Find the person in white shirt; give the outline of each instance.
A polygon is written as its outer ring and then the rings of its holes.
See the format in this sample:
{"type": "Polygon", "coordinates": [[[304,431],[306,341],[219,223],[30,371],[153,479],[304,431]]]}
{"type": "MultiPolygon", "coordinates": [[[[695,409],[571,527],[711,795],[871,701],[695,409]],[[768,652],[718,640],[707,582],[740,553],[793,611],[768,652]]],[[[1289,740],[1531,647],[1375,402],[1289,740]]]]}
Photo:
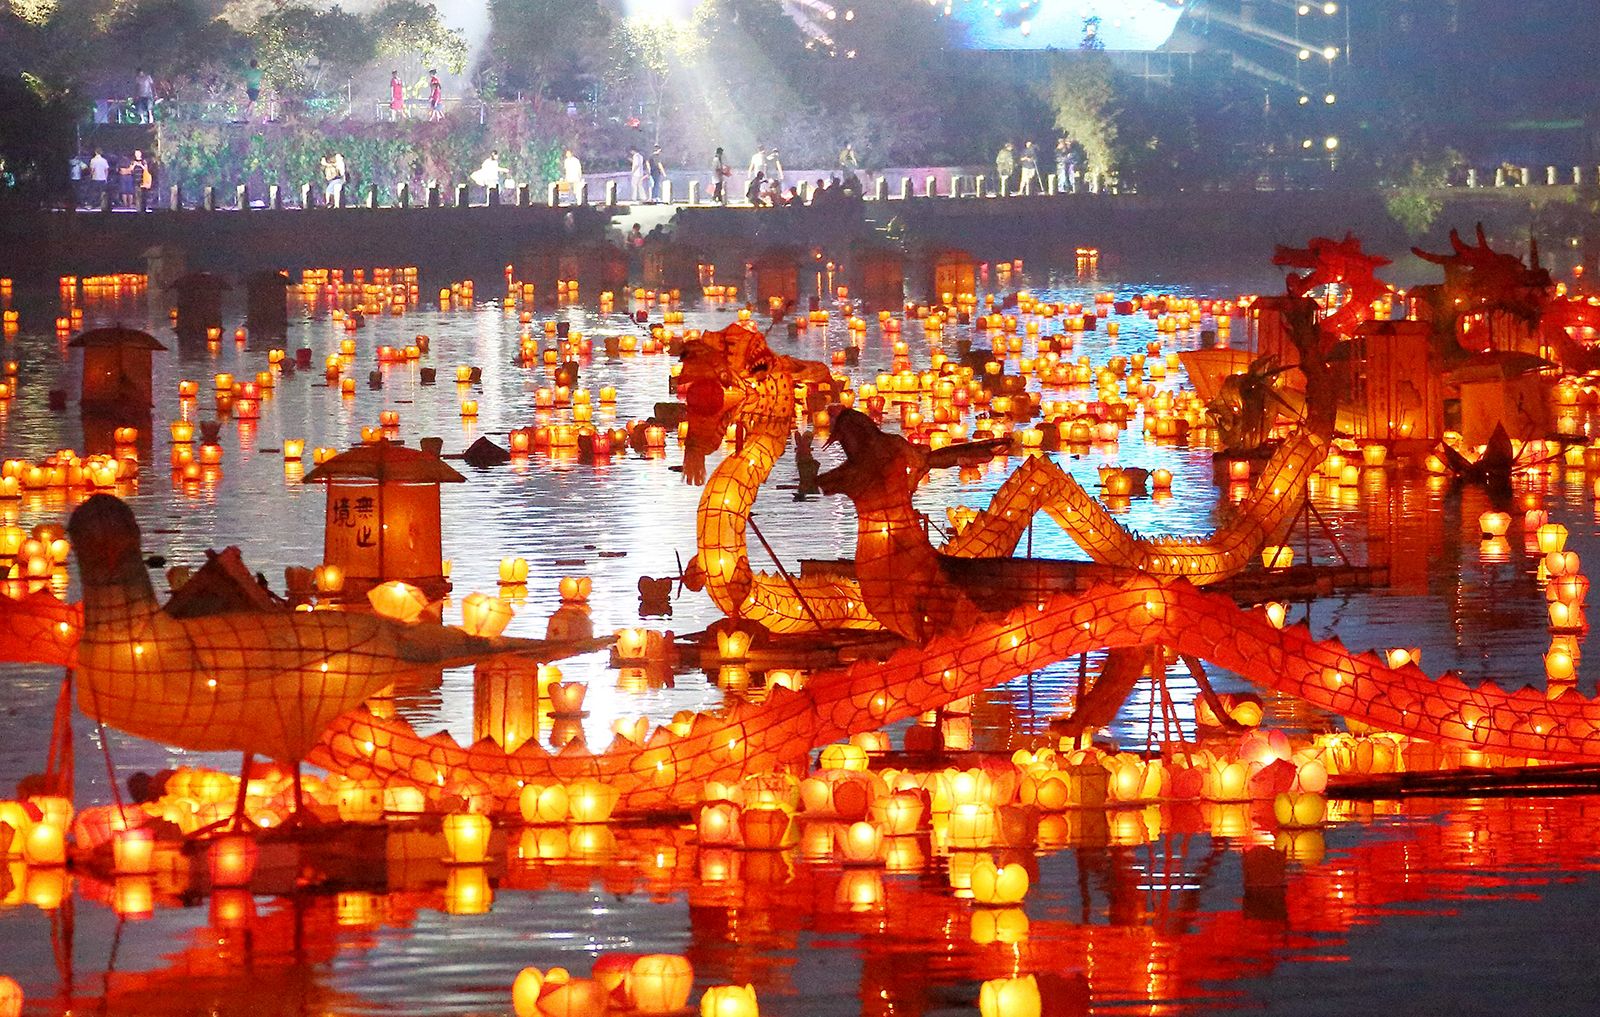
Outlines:
{"type": "Polygon", "coordinates": [[[342,155],[330,150],[321,161],[321,168],[325,177],[324,198],[326,207],[337,207],[341,204],[342,189],[346,174],[346,166],[342,155]]]}
{"type": "Polygon", "coordinates": [[[110,166],[98,147],[89,163],[91,185],[89,198],[98,205],[103,202],[109,178],[110,166]]]}
{"type": "Polygon", "coordinates": [[[498,151],[493,151],[489,157],[485,159],[478,169],[469,176],[472,182],[484,187],[487,195],[489,189],[500,187],[501,169],[498,159],[498,151]]]}
{"type": "Polygon", "coordinates": [[[634,202],[643,202],[649,200],[645,162],[644,154],[636,148],[630,148],[630,173],[631,197],[634,202]]]}
{"type": "Polygon", "coordinates": [[[583,180],[583,172],[580,160],[571,149],[566,149],[563,158],[563,177],[571,192],[573,204],[580,203],[581,188],[583,180]]]}

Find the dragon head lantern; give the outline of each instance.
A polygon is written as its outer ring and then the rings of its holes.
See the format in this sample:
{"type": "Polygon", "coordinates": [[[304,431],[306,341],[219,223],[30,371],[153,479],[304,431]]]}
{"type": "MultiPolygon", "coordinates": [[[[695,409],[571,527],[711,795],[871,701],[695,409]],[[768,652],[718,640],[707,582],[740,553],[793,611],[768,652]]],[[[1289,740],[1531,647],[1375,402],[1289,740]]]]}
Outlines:
{"type": "Polygon", "coordinates": [[[747,428],[768,424],[792,431],[795,414],[795,385],[829,380],[830,373],[824,364],[779,355],[769,347],[763,335],[745,323],[736,322],[719,331],[706,332],[686,342],[681,355],[682,368],[676,389],[687,407],[687,435],[684,444],[684,481],[699,485],[706,480],[706,458],[720,446],[730,426],[736,422],[747,428]]]}

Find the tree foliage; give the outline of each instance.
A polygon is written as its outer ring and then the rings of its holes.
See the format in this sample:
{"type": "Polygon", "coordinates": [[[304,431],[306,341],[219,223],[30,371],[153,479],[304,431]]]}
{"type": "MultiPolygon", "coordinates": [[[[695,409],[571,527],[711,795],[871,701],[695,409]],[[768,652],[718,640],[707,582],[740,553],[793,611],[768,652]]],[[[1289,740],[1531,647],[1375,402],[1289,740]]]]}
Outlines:
{"type": "Polygon", "coordinates": [[[601,68],[614,21],[609,8],[597,0],[490,0],[491,29],[488,47],[491,73],[502,86],[540,97],[548,95],[552,88],[569,89],[601,68]]]}

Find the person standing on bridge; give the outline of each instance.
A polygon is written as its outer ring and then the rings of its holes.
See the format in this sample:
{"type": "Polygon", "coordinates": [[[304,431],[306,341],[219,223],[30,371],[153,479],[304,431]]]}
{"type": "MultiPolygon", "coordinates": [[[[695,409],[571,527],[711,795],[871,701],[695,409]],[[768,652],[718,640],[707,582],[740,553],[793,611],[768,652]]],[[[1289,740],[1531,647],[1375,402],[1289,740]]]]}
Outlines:
{"type": "Polygon", "coordinates": [[[767,161],[767,151],[765,146],[758,145],[747,164],[747,193],[750,183],[754,181],[758,174],[764,175],[767,161]]]}
{"type": "Polygon", "coordinates": [[[630,167],[631,200],[636,203],[641,203],[648,200],[647,170],[645,156],[635,147],[630,147],[629,151],[630,167]]]}
{"type": "Polygon", "coordinates": [[[848,142],[841,151],[838,159],[839,167],[843,176],[852,179],[859,181],[860,164],[852,142],[848,142]]]}
{"type": "Polygon", "coordinates": [[[1020,159],[1021,175],[1018,190],[1021,195],[1031,195],[1036,187],[1040,187],[1040,178],[1038,170],[1038,153],[1036,145],[1032,141],[1028,141],[1025,146],[1020,159]]]}
{"type": "Polygon", "coordinates": [[[726,193],[726,182],[732,171],[726,161],[723,147],[716,147],[711,167],[713,176],[712,187],[712,197],[715,202],[725,206],[727,202],[726,193]]]}
{"type": "Polygon", "coordinates": [[[582,202],[583,171],[581,162],[572,149],[568,148],[564,150],[563,163],[563,174],[564,182],[572,197],[572,203],[576,205],[582,202]]]}
{"type": "Polygon", "coordinates": [[[90,186],[89,195],[93,203],[97,206],[103,205],[108,186],[110,169],[109,161],[105,158],[101,149],[96,148],[89,164],[90,176],[90,186]]]}
{"type": "Polygon", "coordinates": [[[436,69],[430,69],[428,86],[429,92],[428,100],[429,104],[429,122],[443,120],[442,103],[442,84],[436,69]]]}
{"type": "Polygon", "coordinates": [[[662,151],[660,145],[654,145],[649,161],[650,189],[650,201],[655,202],[662,202],[667,200],[667,173],[662,155],[662,151]]]}
{"type": "Polygon", "coordinates": [[[342,189],[346,174],[346,168],[343,156],[329,149],[321,161],[321,167],[324,177],[324,207],[335,208],[342,204],[342,189]]]}
{"type": "Polygon", "coordinates": [[[996,193],[1001,197],[1008,195],[1011,177],[1015,173],[1016,167],[1014,144],[1008,140],[996,155],[995,163],[997,180],[996,193]]]}

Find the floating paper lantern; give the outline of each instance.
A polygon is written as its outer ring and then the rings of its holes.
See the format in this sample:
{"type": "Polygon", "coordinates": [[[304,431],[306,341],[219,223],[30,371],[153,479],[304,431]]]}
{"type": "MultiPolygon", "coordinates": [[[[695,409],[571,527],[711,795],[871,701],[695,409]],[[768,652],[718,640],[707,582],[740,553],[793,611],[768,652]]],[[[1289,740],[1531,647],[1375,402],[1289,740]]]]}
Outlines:
{"type": "Polygon", "coordinates": [[[1538,549],[1541,553],[1548,554],[1564,550],[1568,534],[1567,528],[1563,525],[1558,523],[1546,523],[1536,528],[1535,535],[1538,549]]]}
{"type": "Polygon", "coordinates": [[[1270,545],[1262,549],[1261,556],[1263,566],[1269,569],[1289,568],[1293,566],[1295,559],[1295,553],[1292,547],[1285,545],[1270,545]]]}
{"type": "Polygon", "coordinates": [[[756,850],[778,850],[786,847],[792,842],[794,822],[790,814],[786,809],[771,805],[746,807],[739,815],[740,836],[745,847],[756,850]]]}
{"type": "Polygon", "coordinates": [[[485,862],[492,828],[488,817],[473,813],[461,813],[447,816],[443,821],[443,833],[446,843],[447,861],[454,864],[480,865],[485,862]]]}
{"type": "Polygon", "coordinates": [[[1509,529],[1511,518],[1507,512],[1487,511],[1480,515],[1479,520],[1480,532],[1487,537],[1504,537],[1509,529]]]}
{"type": "Polygon", "coordinates": [[[1022,902],[1029,888],[1029,878],[1023,866],[1012,862],[998,868],[991,856],[983,855],[976,860],[971,871],[971,888],[974,900],[979,904],[1008,906],[1022,902]]]}
{"type": "Polygon", "coordinates": [[[374,611],[382,616],[408,624],[418,620],[428,605],[427,597],[420,589],[402,581],[394,580],[374,587],[368,591],[368,599],[374,611]]]}
{"type": "Polygon", "coordinates": [[[985,981],[980,988],[979,1007],[980,1017],[1040,1017],[1042,1009],[1042,1000],[1035,975],[1013,978],[1002,978],[985,981]]]}
{"type": "Polygon", "coordinates": [[[471,593],[462,602],[463,629],[472,635],[488,638],[500,636],[515,615],[512,607],[498,597],[490,597],[481,593],[471,593]]]}
{"type": "Polygon", "coordinates": [[[521,970],[512,983],[512,1000],[515,1017],[541,1017],[538,1007],[538,1003],[544,982],[544,973],[533,967],[528,967],[521,970]]]}
{"type": "Polygon", "coordinates": [[[143,828],[118,831],[113,834],[113,871],[118,875],[146,875],[151,872],[153,860],[153,836],[150,830],[143,828]]]}
{"type": "Polygon", "coordinates": [[[819,758],[819,767],[824,770],[866,771],[869,767],[868,754],[863,747],[850,743],[842,743],[827,745],[822,749],[819,758]]]}
{"type": "Polygon", "coordinates": [[[649,1017],[676,1013],[687,1006],[693,987],[693,969],[688,959],[680,955],[652,954],[637,958],[629,969],[626,979],[626,992],[636,1011],[649,1017]]]}
{"type": "Polygon", "coordinates": [[[529,572],[529,566],[525,559],[519,557],[515,558],[502,558],[499,567],[499,582],[503,585],[521,585],[526,583],[529,572]]]}
{"type": "Polygon", "coordinates": [[[62,828],[52,823],[41,821],[34,824],[23,833],[23,859],[31,867],[51,867],[64,865],[66,861],[65,835],[62,828]]]}
{"type": "Polygon", "coordinates": [[[551,825],[563,822],[569,814],[569,796],[566,787],[562,785],[542,786],[528,783],[522,789],[519,799],[520,811],[525,822],[537,825],[551,825]]]}
{"type": "Polygon", "coordinates": [[[248,886],[253,877],[260,850],[252,838],[237,835],[220,838],[213,842],[208,852],[208,861],[211,884],[215,887],[232,888],[248,886]]]}
{"type": "Polygon", "coordinates": [[[699,807],[696,819],[697,836],[701,847],[723,847],[738,846],[740,842],[740,807],[731,801],[707,801],[699,807]]]}
{"type": "Polygon", "coordinates": [[[1278,794],[1273,801],[1274,816],[1279,826],[1290,829],[1309,828],[1321,825],[1326,817],[1326,800],[1320,793],[1290,791],[1278,794]]]}
{"type": "Polygon", "coordinates": [[[700,1009],[701,1017],[759,1017],[759,1009],[754,988],[747,984],[743,986],[724,985],[708,987],[702,996],[700,1009]]]}
{"type": "Polygon", "coordinates": [[[559,591],[562,601],[570,603],[586,603],[592,591],[592,580],[588,577],[569,577],[561,578],[559,585],[559,591]]]}
{"type": "Polygon", "coordinates": [[[575,823],[603,823],[609,820],[621,793],[614,785],[592,780],[579,780],[568,785],[569,807],[569,816],[575,823]]]}

